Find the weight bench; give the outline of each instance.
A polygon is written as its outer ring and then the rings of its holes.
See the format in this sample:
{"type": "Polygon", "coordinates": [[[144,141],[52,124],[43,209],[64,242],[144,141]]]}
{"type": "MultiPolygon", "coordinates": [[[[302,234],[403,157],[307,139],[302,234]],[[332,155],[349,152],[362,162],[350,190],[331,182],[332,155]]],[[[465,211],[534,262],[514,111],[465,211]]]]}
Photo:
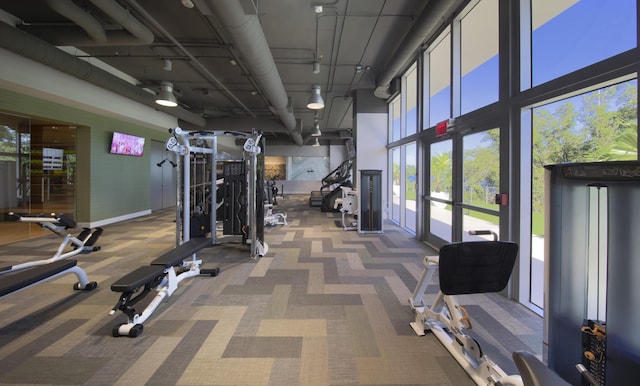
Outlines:
{"type": "Polygon", "coordinates": [[[171,296],[178,287],[179,283],[190,277],[201,275],[218,276],[219,268],[205,270],[200,268],[202,261],[195,258],[195,254],[203,248],[211,245],[211,239],[205,238],[199,238],[190,240],[158,257],[147,266],[141,266],[118,280],[111,285],[112,291],[121,293],[118,301],[109,314],[113,315],[118,309],[128,316],[128,322],[116,325],[111,332],[114,337],[127,336],[134,338],[142,333],[144,324],[165,298],[171,296]],[[140,314],[132,307],[148,295],[154,288],[157,292],[154,298],[140,314]]]}
{"type": "Polygon", "coordinates": [[[424,260],[424,271],[409,301],[411,309],[415,312],[415,320],[410,324],[418,336],[422,336],[430,330],[473,380],[478,385],[522,386],[522,378],[517,375],[507,375],[501,368],[482,353],[479,343],[464,332],[473,328],[467,311],[457,302],[456,295],[495,292],[502,291],[508,283],[518,252],[518,245],[512,242],[498,241],[495,233],[488,231],[471,231],[471,235],[484,235],[493,234],[494,241],[470,241],[447,244],[440,249],[439,256],[427,256],[424,260]],[[427,308],[422,297],[437,267],[439,272],[440,289],[431,306],[427,308]]]}
{"type": "Polygon", "coordinates": [[[70,217],[60,214],[53,213],[49,216],[39,215],[30,215],[18,214],[11,212],[9,214],[15,221],[37,223],[44,229],[48,230],[63,238],[56,252],[51,258],[27,262],[4,267],[0,267],[0,275],[51,263],[67,259],[76,255],[99,251],[100,247],[95,244],[103,232],[103,228],[85,228],[75,237],[66,231],[76,227],[76,222],[70,217]],[[65,252],[70,245],[71,250],[65,252]]]}
{"type": "Polygon", "coordinates": [[[76,275],[79,281],[72,286],[76,290],[84,290],[89,291],[97,288],[97,283],[89,281],[84,270],[77,266],[77,260],[63,260],[41,265],[40,265],[10,273],[0,276],[0,298],[8,295],[44,282],[52,280],[66,274],[72,273],[76,275]]]}

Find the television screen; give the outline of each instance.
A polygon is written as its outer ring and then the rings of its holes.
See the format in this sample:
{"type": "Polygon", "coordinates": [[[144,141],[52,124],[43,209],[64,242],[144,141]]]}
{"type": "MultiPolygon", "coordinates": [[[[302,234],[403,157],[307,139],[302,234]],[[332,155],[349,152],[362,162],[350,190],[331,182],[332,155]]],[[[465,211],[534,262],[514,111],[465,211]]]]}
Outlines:
{"type": "Polygon", "coordinates": [[[111,154],[120,154],[138,156],[142,156],[144,148],[145,138],[121,133],[115,131],[113,134],[111,146],[110,151],[111,154]]]}

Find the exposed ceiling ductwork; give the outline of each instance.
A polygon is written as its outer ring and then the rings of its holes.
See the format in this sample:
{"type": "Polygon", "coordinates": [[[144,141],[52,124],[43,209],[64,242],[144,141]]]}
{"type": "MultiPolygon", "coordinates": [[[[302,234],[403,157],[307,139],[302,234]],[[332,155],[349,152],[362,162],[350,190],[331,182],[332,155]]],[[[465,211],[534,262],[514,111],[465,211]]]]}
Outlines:
{"type": "Polygon", "coordinates": [[[321,13],[308,1],[292,0],[193,0],[190,7],[179,1],[125,0],[39,0],[35,2],[0,1],[0,19],[14,27],[0,26],[0,44],[11,51],[177,117],[181,126],[197,130],[201,128],[231,126],[239,131],[260,130],[277,142],[302,145],[315,120],[319,120],[324,135],[333,143],[345,140],[340,136],[334,139],[330,134],[353,129],[355,116],[351,96],[358,90],[387,99],[399,77],[433,35],[438,33],[465,0],[398,0],[388,1],[346,0],[325,2],[321,13]],[[180,106],[173,108],[158,107],[153,99],[162,81],[172,82],[180,106]],[[320,85],[326,106],[320,115],[306,107],[312,85],[320,85]],[[168,61],[173,64],[169,71],[164,65],[168,61]]]}
{"type": "Polygon", "coordinates": [[[297,145],[303,145],[303,138],[297,129],[296,120],[290,109],[289,100],[261,26],[257,16],[245,14],[244,10],[237,0],[209,0],[204,3],[198,2],[196,6],[206,16],[215,16],[225,28],[232,42],[241,54],[252,74],[264,91],[273,111],[280,119],[297,145]]]}
{"type": "Polygon", "coordinates": [[[391,96],[390,87],[393,79],[406,69],[409,62],[415,59],[415,55],[427,39],[431,38],[437,31],[465,1],[463,0],[432,0],[425,7],[415,23],[406,37],[391,57],[384,70],[378,78],[376,82],[375,96],[382,99],[386,99],[391,96]]]}
{"type": "Polygon", "coordinates": [[[99,45],[103,46],[130,45],[144,45],[151,44],[154,40],[154,34],[114,0],[89,0],[94,6],[110,18],[110,22],[117,23],[118,29],[105,29],[102,22],[92,15],[89,11],[78,6],[71,0],[46,0],[47,4],[54,10],[80,27],[85,31],[63,28],[53,28],[49,25],[30,25],[22,26],[29,32],[37,36],[46,36],[46,40],[53,45],[66,46],[86,46],[99,45]]]}

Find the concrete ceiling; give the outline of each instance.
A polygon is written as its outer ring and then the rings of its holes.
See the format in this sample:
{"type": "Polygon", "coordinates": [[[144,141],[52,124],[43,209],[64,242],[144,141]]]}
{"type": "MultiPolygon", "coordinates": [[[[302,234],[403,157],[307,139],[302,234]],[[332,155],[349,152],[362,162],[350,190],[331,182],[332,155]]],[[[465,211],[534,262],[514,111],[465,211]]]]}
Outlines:
{"type": "Polygon", "coordinates": [[[179,104],[178,108],[162,110],[177,116],[184,129],[227,129],[247,131],[254,127],[265,132],[270,143],[307,143],[315,120],[319,120],[323,142],[340,140],[352,127],[353,92],[359,89],[376,90],[376,95],[384,99],[386,86],[408,63],[408,57],[441,26],[462,1],[374,0],[155,0],[0,0],[5,20],[13,20],[13,26],[3,25],[0,34],[7,36],[7,27],[17,34],[0,40],[3,47],[16,51],[34,45],[32,56],[37,57],[45,45],[74,47],[67,53],[77,57],[98,59],[131,78],[129,83],[110,80],[110,75],[99,81],[122,95],[153,105],[153,95],[143,90],[160,91],[160,81],[172,81],[179,104]],[[319,85],[326,107],[316,112],[305,108],[313,84],[319,85]],[[313,73],[314,62],[318,62],[319,72],[313,73]],[[317,13],[315,5],[322,5],[322,10],[317,13]]]}

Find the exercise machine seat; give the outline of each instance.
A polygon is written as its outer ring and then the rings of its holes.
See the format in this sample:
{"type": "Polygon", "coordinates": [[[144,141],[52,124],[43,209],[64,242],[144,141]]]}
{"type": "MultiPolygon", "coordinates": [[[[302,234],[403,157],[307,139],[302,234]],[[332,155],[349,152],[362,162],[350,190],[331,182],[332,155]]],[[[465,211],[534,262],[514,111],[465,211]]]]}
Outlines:
{"type": "Polygon", "coordinates": [[[151,265],[160,265],[167,268],[181,264],[183,260],[198,252],[203,248],[211,245],[211,239],[205,238],[194,238],[180,245],[165,253],[151,262],[151,265]]]}
{"type": "Polygon", "coordinates": [[[536,356],[526,351],[517,351],[512,354],[512,356],[523,381],[523,386],[571,386],[571,384],[565,381],[558,375],[541,362],[536,356]]]}
{"type": "Polygon", "coordinates": [[[440,289],[446,295],[485,293],[502,291],[508,283],[514,266],[518,251],[518,245],[512,242],[504,241],[469,241],[446,244],[439,250],[439,269],[440,289]]]}

